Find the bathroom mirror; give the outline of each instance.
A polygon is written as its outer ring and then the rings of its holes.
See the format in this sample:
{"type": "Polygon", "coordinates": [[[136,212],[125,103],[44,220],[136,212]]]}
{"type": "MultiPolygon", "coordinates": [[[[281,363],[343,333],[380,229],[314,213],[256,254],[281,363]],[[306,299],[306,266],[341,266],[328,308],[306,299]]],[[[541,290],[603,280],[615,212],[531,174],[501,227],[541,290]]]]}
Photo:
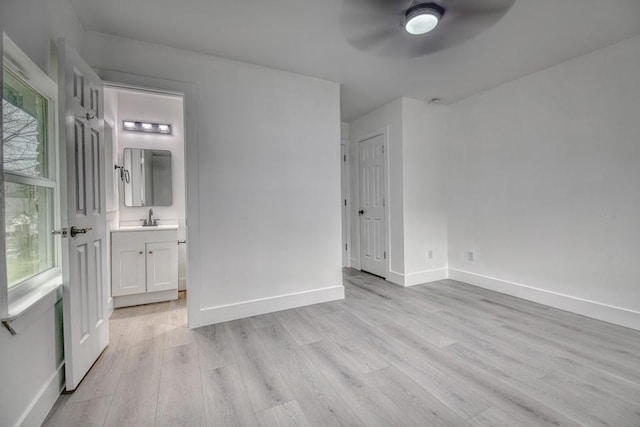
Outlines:
{"type": "Polygon", "coordinates": [[[128,148],[123,151],[124,163],[124,169],[129,172],[124,180],[124,201],[126,207],[157,206],[170,206],[172,202],[172,189],[171,152],[166,150],[140,149],[128,148]]]}

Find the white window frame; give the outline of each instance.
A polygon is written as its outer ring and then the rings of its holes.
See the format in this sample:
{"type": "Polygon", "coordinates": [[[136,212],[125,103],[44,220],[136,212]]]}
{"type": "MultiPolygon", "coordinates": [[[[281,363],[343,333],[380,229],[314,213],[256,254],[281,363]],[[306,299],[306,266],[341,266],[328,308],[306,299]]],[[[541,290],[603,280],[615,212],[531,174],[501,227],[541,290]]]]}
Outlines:
{"type": "MultiPolygon", "coordinates": [[[[57,130],[58,116],[58,85],[3,32],[0,53],[2,60],[0,81],[4,81],[4,68],[8,69],[34,90],[47,99],[48,139],[48,178],[40,178],[12,172],[4,172],[3,161],[0,161],[0,193],[4,204],[4,181],[41,186],[53,189],[52,204],[53,213],[52,224],[55,229],[59,229],[61,221],[60,187],[59,138],[57,130]]],[[[55,291],[62,285],[62,246],[59,238],[54,238],[54,267],[25,280],[9,289],[7,279],[5,228],[4,205],[0,209],[0,226],[2,230],[0,237],[0,250],[2,257],[0,271],[0,317],[12,319],[20,315],[41,299],[55,291]]]]}

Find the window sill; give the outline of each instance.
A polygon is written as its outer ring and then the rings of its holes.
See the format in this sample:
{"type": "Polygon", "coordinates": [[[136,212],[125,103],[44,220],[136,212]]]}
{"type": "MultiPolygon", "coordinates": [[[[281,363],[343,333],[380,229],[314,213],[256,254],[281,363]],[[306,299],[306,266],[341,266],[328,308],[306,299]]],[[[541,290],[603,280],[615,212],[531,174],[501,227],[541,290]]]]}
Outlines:
{"type": "Polygon", "coordinates": [[[41,315],[55,305],[62,297],[62,278],[57,276],[33,290],[26,295],[9,305],[7,317],[1,319],[3,325],[12,335],[16,335],[27,328],[31,324],[33,320],[41,315]]]}

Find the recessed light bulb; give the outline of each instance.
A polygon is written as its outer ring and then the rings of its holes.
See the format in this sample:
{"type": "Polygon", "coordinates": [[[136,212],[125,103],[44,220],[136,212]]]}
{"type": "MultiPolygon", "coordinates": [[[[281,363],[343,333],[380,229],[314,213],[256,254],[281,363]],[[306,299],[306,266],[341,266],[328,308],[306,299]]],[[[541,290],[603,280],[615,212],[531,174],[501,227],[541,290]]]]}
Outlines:
{"type": "Polygon", "coordinates": [[[128,129],[134,129],[135,127],[135,123],[131,121],[124,121],[124,127],[128,129]]]}
{"type": "Polygon", "coordinates": [[[435,29],[444,14],[444,9],[440,6],[434,3],[417,4],[406,11],[405,19],[405,28],[408,33],[414,35],[423,35],[435,29]]]}
{"type": "Polygon", "coordinates": [[[160,124],[158,127],[161,132],[169,132],[169,125],[164,124],[160,124]]]}
{"type": "Polygon", "coordinates": [[[142,123],[142,128],[145,130],[152,130],[153,127],[152,124],[146,123],[142,123]]]}

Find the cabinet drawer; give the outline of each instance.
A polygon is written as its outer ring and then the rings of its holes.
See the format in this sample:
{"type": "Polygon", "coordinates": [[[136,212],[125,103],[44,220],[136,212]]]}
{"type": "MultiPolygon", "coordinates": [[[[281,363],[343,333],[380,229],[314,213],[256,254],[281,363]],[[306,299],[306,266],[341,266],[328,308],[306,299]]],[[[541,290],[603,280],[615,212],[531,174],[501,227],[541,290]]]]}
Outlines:
{"type": "Polygon", "coordinates": [[[140,244],[173,241],[177,244],[177,230],[157,230],[152,231],[121,232],[112,232],[112,244],[122,246],[136,246],[140,244]]]}

